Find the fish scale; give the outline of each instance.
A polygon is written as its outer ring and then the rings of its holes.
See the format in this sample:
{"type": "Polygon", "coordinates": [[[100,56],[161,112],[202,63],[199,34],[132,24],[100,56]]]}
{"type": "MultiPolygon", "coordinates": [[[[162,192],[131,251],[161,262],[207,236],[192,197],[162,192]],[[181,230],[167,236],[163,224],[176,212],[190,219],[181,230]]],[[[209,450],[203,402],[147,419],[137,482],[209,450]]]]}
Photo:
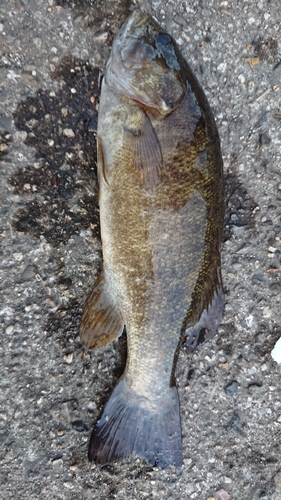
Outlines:
{"type": "Polygon", "coordinates": [[[136,455],[162,468],[182,465],[182,449],[179,401],[174,381],[174,371],[181,339],[191,346],[213,337],[220,323],[224,305],[220,266],[220,248],[224,210],[222,164],[218,134],[212,114],[204,93],[178,49],[174,40],[148,15],[137,9],[131,15],[115,37],[102,84],[97,135],[100,218],[103,253],[103,269],[84,307],[80,335],[88,348],[99,347],[118,337],[126,324],[128,351],[126,367],[92,432],[89,448],[89,459],[104,463],[132,455],[136,455]]]}

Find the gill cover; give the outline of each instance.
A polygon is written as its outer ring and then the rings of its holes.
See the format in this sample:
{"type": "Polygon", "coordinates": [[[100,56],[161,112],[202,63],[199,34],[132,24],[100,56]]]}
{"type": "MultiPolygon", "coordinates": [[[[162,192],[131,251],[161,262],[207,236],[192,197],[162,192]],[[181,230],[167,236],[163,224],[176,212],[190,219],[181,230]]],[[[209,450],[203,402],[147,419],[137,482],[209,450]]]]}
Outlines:
{"type": "Polygon", "coordinates": [[[156,109],[162,115],[167,115],[177,108],[181,102],[186,92],[186,87],[181,74],[180,55],[172,37],[162,31],[158,24],[147,15],[146,16],[138,8],[132,14],[124,25],[119,31],[114,39],[111,56],[107,65],[105,77],[106,83],[112,91],[134,100],[147,107],[156,109]]]}

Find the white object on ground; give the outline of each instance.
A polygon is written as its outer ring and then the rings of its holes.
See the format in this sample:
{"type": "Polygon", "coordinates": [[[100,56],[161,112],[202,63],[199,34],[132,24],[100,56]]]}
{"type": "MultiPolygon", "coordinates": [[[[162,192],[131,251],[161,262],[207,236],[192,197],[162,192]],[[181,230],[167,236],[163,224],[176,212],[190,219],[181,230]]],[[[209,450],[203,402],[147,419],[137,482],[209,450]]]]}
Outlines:
{"type": "Polygon", "coordinates": [[[271,354],[272,358],[278,363],[281,363],[281,338],[279,338],[274,347],[272,351],[271,350],[271,354]]]}

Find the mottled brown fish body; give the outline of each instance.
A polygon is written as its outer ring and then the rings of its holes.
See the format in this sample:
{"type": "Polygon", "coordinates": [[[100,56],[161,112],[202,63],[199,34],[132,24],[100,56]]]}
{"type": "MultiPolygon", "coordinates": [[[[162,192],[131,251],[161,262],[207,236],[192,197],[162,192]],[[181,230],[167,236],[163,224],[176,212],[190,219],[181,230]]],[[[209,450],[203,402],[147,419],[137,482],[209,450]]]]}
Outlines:
{"type": "Polygon", "coordinates": [[[81,330],[83,341],[90,347],[102,345],[117,337],[126,325],[128,344],[128,357],[125,372],[104,409],[103,413],[92,434],[88,458],[104,463],[133,453],[161,467],[172,465],[180,466],[182,461],[180,421],[178,395],[172,378],[180,339],[186,336],[188,345],[193,345],[212,336],[217,330],[223,311],[223,298],[220,269],[220,249],[223,215],[222,163],[217,129],[203,91],[180,54],[173,39],[163,31],[151,17],[138,10],[133,12],[115,38],[102,86],[98,127],[98,167],[100,194],[99,198],[103,255],[103,271],[85,305],[81,330]]]}

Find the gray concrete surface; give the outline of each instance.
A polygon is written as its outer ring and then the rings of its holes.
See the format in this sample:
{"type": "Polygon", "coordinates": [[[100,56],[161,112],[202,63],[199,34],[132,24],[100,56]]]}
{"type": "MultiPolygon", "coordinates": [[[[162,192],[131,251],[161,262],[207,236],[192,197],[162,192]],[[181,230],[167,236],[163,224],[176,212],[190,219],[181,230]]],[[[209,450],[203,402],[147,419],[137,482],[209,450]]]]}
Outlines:
{"type": "Polygon", "coordinates": [[[231,500],[281,499],[281,469],[280,456],[281,410],[280,367],[272,359],[270,353],[281,333],[280,320],[281,181],[280,176],[281,144],[281,55],[280,51],[281,13],[279,1],[161,0],[136,2],[152,13],[175,38],[202,85],[214,111],[221,139],[226,181],[226,205],[225,240],[222,251],[224,283],[227,301],[224,318],[218,336],[195,351],[181,350],[176,372],[181,404],[184,464],[181,470],[160,471],[134,459],[102,467],[87,463],[87,445],[91,429],[124,366],[125,339],[93,352],[86,352],[80,343],[78,331],[82,305],[101,264],[95,169],[95,136],[99,70],[103,68],[109,53],[112,37],[129,12],[130,1],[0,0],[0,147],[1,163],[0,284],[1,288],[0,463],[0,499],[166,499],[231,500]]]}

